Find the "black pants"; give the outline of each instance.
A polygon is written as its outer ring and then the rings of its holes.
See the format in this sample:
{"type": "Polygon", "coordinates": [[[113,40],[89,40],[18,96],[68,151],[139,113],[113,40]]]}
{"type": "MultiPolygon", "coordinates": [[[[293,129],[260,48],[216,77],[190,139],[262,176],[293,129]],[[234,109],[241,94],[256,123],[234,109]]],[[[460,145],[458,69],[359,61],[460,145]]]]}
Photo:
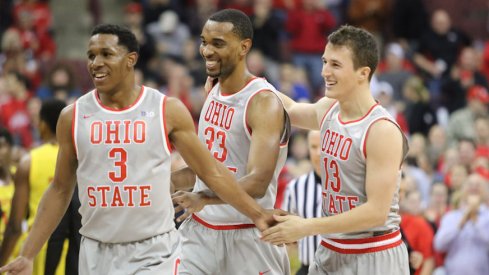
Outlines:
{"type": "Polygon", "coordinates": [[[57,228],[55,230],[48,241],[45,269],[45,275],[54,275],[60,260],[65,239],[69,239],[69,247],[66,259],[66,264],[65,275],[78,275],[78,262],[81,237],[79,231],[81,227],[81,216],[78,211],[80,204],[77,187],[75,189],[74,194],[66,212],[57,228]]]}
{"type": "Polygon", "coordinates": [[[296,275],[307,275],[308,273],[309,266],[307,266],[303,264],[301,264],[301,266],[299,270],[297,271],[296,275]]]}

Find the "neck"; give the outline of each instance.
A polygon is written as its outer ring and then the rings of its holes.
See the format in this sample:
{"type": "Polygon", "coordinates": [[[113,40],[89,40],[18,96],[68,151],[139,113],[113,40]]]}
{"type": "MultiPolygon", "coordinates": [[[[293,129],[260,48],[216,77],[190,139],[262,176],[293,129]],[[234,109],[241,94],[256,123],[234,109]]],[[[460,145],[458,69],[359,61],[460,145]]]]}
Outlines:
{"type": "Polygon", "coordinates": [[[219,81],[221,93],[226,94],[234,94],[238,92],[254,77],[246,68],[243,63],[237,66],[232,74],[226,77],[219,77],[219,81]]]}
{"type": "Polygon", "coordinates": [[[349,121],[358,119],[366,115],[368,112],[376,103],[375,99],[372,97],[370,89],[367,87],[360,88],[355,90],[346,98],[339,100],[340,108],[340,116],[343,121],[349,121]]]}

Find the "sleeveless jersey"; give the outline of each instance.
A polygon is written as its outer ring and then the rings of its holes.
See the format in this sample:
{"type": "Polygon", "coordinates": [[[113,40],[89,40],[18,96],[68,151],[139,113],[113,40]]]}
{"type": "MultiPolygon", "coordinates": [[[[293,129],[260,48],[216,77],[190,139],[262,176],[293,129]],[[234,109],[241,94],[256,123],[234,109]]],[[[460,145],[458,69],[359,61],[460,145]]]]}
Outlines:
{"type": "MultiPolygon", "coordinates": [[[[322,161],[321,170],[323,197],[322,216],[331,216],[351,210],[367,201],[366,190],[366,139],[369,128],[375,122],[381,119],[385,119],[397,124],[387,111],[378,104],[374,105],[365,116],[358,120],[347,122],[342,122],[339,117],[339,105],[336,101],[325,115],[321,124],[321,151],[320,155],[322,161]]],[[[370,237],[376,232],[398,229],[400,221],[399,208],[399,199],[398,195],[401,172],[400,170],[395,195],[392,200],[388,218],[384,225],[367,230],[363,232],[330,234],[323,234],[322,237],[326,239],[354,239],[370,237]]],[[[404,149],[403,157],[407,150],[407,140],[403,134],[404,149]]]]}
{"type": "MultiPolygon", "coordinates": [[[[277,92],[275,88],[263,78],[254,78],[240,91],[231,95],[224,95],[220,93],[220,84],[216,84],[209,93],[202,109],[199,121],[198,134],[201,141],[206,145],[215,159],[222,162],[238,179],[246,175],[252,134],[247,124],[246,117],[248,104],[254,95],[260,92],[277,92]]],[[[206,222],[214,225],[247,224],[251,223],[250,219],[229,205],[208,205],[196,215],[206,222]]],[[[290,125],[286,114],[286,124],[279,155],[273,176],[265,195],[256,201],[264,208],[269,209],[273,208],[276,199],[277,185],[277,179],[287,157],[287,144],[290,125]]],[[[204,191],[212,193],[201,179],[198,178],[193,191],[204,191]]]]}
{"type": "Polygon", "coordinates": [[[81,205],[82,227],[80,232],[83,236],[105,243],[121,243],[139,241],[168,232],[174,228],[174,210],[170,195],[170,148],[166,130],[165,111],[166,96],[156,90],[142,86],[138,99],[131,105],[124,109],[118,110],[102,105],[98,93],[94,90],[79,98],[75,104],[73,124],[73,136],[78,162],[76,174],[81,205]]]}
{"type": "Polygon", "coordinates": [[[55,170],[58,151],[59,148],[57,144],[46,143],[30,151],[31,162],[30,167],[29,179],[30,185],[29,210],[28,226],[31,227],[34,221],[40,201],[44,193],[51,183],[54,177],[55,170]]]}

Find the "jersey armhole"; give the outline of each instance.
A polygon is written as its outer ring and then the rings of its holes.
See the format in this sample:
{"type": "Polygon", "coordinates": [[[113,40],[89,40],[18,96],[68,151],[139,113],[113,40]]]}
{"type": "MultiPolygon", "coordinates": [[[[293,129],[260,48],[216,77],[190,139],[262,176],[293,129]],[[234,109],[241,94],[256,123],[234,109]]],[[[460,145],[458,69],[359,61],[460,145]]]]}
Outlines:
{"type": "Polygon", "coordinates": [[[78,159],[78,150],[76,134],[77,130],[77,116],[78,118],[77,112],[78,112],[77,108],[78,100],[77,100],[73,103],[72,120],[71,127],[72,141],[75,153],[75,155],[78,159]]]}
{"type": "Polygon", "coordinates": [[[321,118],[321,124],[320,122],[319,128],[321,129],[325,119],[331,111],[335,105],[336,105],[338,101],[334,101],[331,105],[327,110],[323,116],[322,120],[321,118]]]}
{"type": "MultiPolygon", "coordinates": [[[[406,144],[407,141],[402,130],[398,124],[390,119],[386,117],[380,117],[370,123],[367,127],[365,134],[362,139],[362,147],[361,145],[362,154],[366,160],[367,156],[366,151],[366,146],[368,135],[372,125],[377,122],[381,120],[385,120],[389,122],[394,124],[399,130],[401,133],[403,140],[403,155],[402,159],[404,159],[404,157],[407,151],[406,144]]],[[[402,165],[402,160],[401,163],[402,165]]]]}
{"type": "Polygon", "coordinates": [[[163,141],[165,144],[165,151],[170,155],[172,151],[171,144],[168,137],[167,127],[166,118],[166,108],[167,96],[163,95],[162,106],[162,120],[164,133],[163,134],[163,141]]]}

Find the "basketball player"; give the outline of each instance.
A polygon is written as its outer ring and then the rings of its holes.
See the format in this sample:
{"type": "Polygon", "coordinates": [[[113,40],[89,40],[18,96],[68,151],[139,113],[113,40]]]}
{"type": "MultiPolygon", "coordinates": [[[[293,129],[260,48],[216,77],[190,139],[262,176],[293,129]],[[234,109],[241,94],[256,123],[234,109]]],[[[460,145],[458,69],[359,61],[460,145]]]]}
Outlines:
{"type": "MultiPolygon", "coordinates": [[[[205,143],[213,156],[231,170],[243,188],[264,208],[274,208],[277,189],[277,177],[286,160],[288,135],[290,125],[282,104],[274,87],[264,79],[256,77],[248,72],[246,65],[246,57],[252,45],[252,25],[248,16],[238,10],[226,9],[211,15],[202,29],[200,52],[205,61],[207,74],[217,79],[217,83],[208,94],[201,113],[198,132],[200,140],[205,143]]],[[[261,241],[259,232],[248,218],[216,198],[199,176],[196,182],[193,193],[180,191],[174,195],[174,201],[192,210],[187,213],[203,209],[184,222],[180,228],[182,235],[182,254],[180,274],[196,275],[201,274],[260,274],[279,275],[290,274],[289,263],[285,248],[272,245],[261,241]]],[[[184,177],[192,182],[181,183],[177,175],[171,179],[177,186],[194,184],[195,177],[184,177]]]]}
{"type": "Polygon", "coordinates": [[[290,115],[292,124],[301,128],[321,129],[321,175],[323,183],[323,217],[307,219],[297,216],[275,216],[279,224],[263,232],[263,240],[276,244],[291,243],[306,236],[322,234],[321,244],[309,269],[309,274],[409,274],[407,251],[401,239],[399,228],[400,221],[398,200],[400,177],[400,167],[407,150],[407,141],[399,127],[383,108],[372,97],[369,87],[369,83],[378,63],[378,47],[373,36],[364,30],[350,26],[343,26],[329,36],[322,59],[323,63],[322,75],[325,80],[326,88],[325,97],[313,104],[296,103],[285,96],[282,97],[287,111],[290,115]]]}
{"type": "MultiPolygon", "coordinates": [[[[42,103],[39,115],[40,119],[38,128],[43,144],[37,148],[33,149],[21,159],[15,178],[15,191],[12,203],[13,206],[6,232],[0,251],[0,264],[3,265],[11,255],[22,233],[22,223],[28,212],[29,216],[27,221],[28,229],[32,226],[41,197],[49,185],[54,176],[58,146],[56,139],[56,126],[59,115],[66,105],[63,101],[57,100],[50,100],[42,103]]],[[[61,256],[62,246],[55,251],[57,255],[50,255],[53,257],[48,257],[47,249],[45,245],[34,261],[33,274],[54,274],[61,256]],[[47,258],[51,259],[48,264],[47,258]]],[[[62,259],[59,274],[77,274],[79,243],[79,237],[70,241],[69,251],[67,257],[66,272],[60,272],[65,265],[65,261],[62,259]]],[[[77,229],[73,234],[75,235],[79,234],[77,229]]],[[[76,216],[77,222],[80,222],[76,216]]]]}
{"type": "Polygon", "coordinates": [[[70,201],[77,182],[81,204],[82,226],[80,232],[82,236],[79,265],[79,274],[176,274],[180,260],[176,258],[179,247],[179,235],[175,229],[173,221],[174,211],[170,195],[170,142],[174,145],[187,163],[219,196],[245,214],[261,229],[265,229],[270,216],[240,187],[230,172],[220,163],[215,161],[197,137],[190,114],[180,101],[167,97],[156,90],[135,84],[134,68],[138,57],[138,45],[134,34],[127,29],[116,25],[100,25],[95,28],[89,41],[87,54],[88,58],[87,67],[96,89],[84,95],[61,112],[57,128],[59,151],[54,179],[42,199],[33,227],[21,252],[21,256],[0,270],[14,274],[31,274],[32,261],[61,219],[70,201]]]}

